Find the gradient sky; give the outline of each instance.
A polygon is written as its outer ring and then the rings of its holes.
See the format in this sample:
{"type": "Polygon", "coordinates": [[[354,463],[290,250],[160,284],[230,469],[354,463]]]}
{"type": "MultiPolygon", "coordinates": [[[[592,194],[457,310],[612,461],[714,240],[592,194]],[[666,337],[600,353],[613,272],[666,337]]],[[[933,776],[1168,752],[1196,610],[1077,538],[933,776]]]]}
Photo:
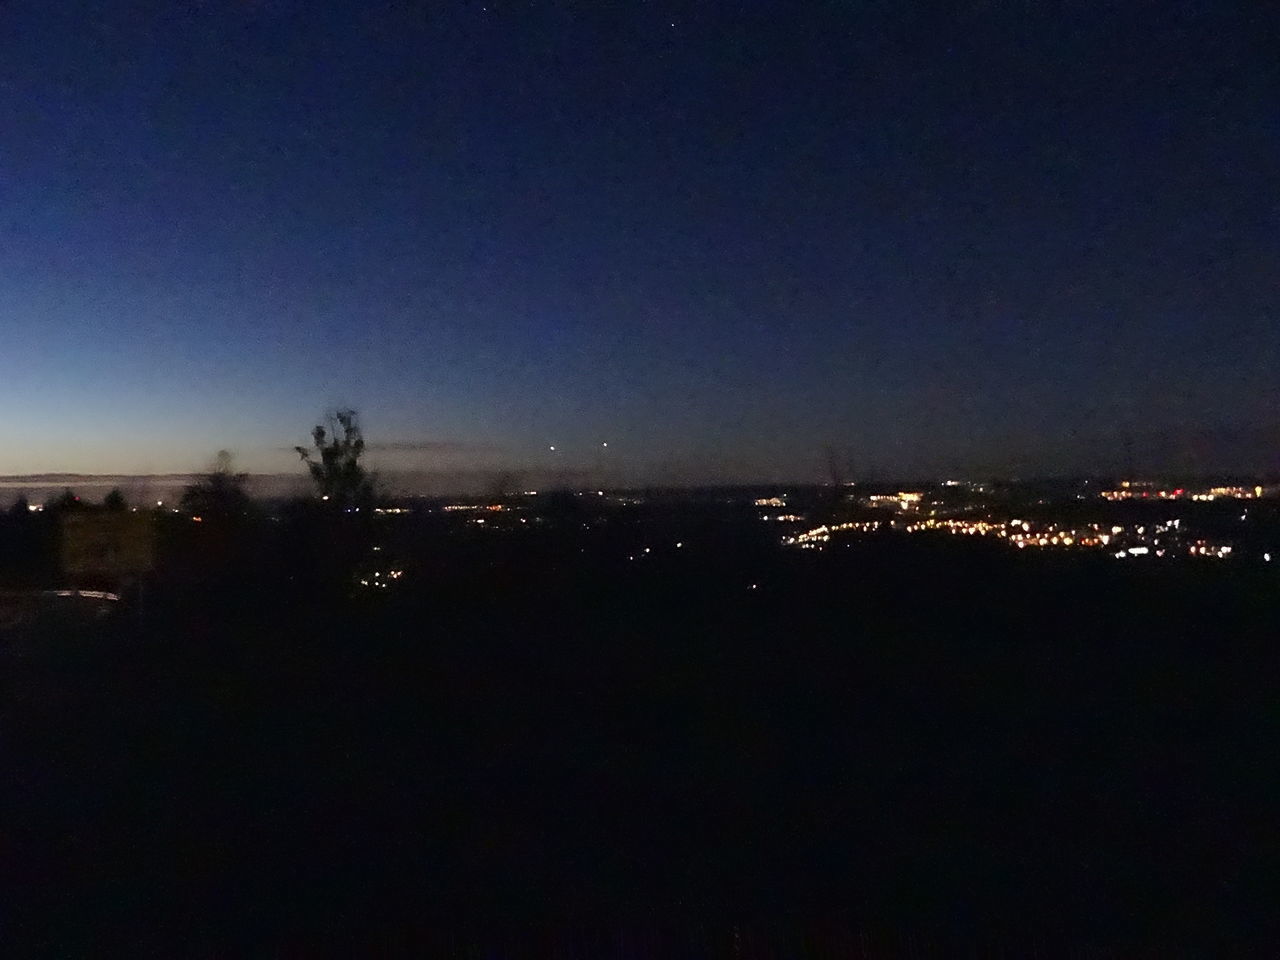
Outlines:
{"type": "Polygon", "coordinates": [[[527,2],[314,4],[285,0],[75,4],[13,0],[0,11],[0,401],[6,410],[0,471],[176,472],[200,467],[226,446],[252,471],[294,470],[290,448],[328,406],[357,406],[372,440],[406,445],[381,464],[414,469],[602,467],[627,480],[821,478],[826,444],[851,460],[851,473],[1098,470],[1118,463],[1118,438],[1128,432],[1230,468],[1221,436],[1280,451],[1280,57],[1280,32],[1265,3],[952,3],[946,15],[912,3],[527,2]]]}

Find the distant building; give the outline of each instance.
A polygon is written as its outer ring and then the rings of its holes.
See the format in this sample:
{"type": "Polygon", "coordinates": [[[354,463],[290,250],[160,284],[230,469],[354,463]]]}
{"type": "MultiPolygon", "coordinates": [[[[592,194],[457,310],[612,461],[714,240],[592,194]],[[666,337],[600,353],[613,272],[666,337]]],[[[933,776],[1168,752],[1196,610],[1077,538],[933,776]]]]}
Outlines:
{"type": "Polygon", "coordinates": [[[866,497],[867,506],[876,507],[891,508],[907,512],[918,510],[923,497],[923,493],[899,491],[893,494],[877,494],[866,497]]]}

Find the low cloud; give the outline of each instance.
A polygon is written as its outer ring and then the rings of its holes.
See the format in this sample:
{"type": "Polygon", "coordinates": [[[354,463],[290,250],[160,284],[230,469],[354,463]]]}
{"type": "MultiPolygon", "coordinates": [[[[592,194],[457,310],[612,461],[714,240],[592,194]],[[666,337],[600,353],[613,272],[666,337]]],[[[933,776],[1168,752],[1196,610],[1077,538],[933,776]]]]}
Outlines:
{"type": "Polygon", "coordinates": [[[481,443],[466,441],[394,441],[390,442],[366,444],[366,450],[373,452],[408,452],[442,454],[483,453],[499,452],[502,448],[495,444],[481,443]]]}
{"type": "MultiPolygon", "coordinates": [[[[372,453],[420,453],[440,455],[491,453],[501,452],[502,448],[496,444],[467,441],[441,440],[410,440],[366,443],[365,450],[372,453]]],[[[296,449],[296,445],[278,448],[283,452],[295,453],[296,449]]]]}

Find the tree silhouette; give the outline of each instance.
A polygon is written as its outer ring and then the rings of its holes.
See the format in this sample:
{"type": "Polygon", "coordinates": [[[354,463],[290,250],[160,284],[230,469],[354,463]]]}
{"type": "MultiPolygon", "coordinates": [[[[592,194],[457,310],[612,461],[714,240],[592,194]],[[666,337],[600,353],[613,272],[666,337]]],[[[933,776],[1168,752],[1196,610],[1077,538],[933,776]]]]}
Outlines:
{"type": "Polygon", "coordinates": [[[104,498],[103,505],[106,510],[114,512],[124,512],[127,508],[127,502],[122,492],[119,488],[114,488],[104,498]]]}
{"type": "Polygon", "coordinates": [[[819,500],[819,508],[826,522],[840,522],[847,513],[848,498],[847,479],[851,459],[847,450],[840,452],[832,443],[823,447],[829,479],[829,486],[819,500]]]}
{"type": "Polygon", "coordinates": [[[209,472],[184,489],[180,502],[182,508],[196,515],[223,518],[242,515],[250,508],[250,500],[245,488],[248,474],[235,472],[232,455],[227,450],[221,450],[217,454],[209,472]]]}
{"type": "Polygon", "coordinates": [[[81,507],[80,499],[70,488],[66,488],[62,494],[46,503],[46,510],[56,513],[77,510],[81,507]]]}
{"type": "Polygon", "coordinates": [[[361,507],[372,499],[373,482],[359,462],[365,447],[357,412],[350,409],[337,410],[329,419],[328,426],[318,425],[311,431],[315,454],[306,447],[296,445],[295,450],[307,466],[321,498],[337,508],[361,507]]]}
{"type": "Polygon", "coordinates": [[[30,512],[30,504],[28,499],[25,494],[20,494],[9,508],[9,514],[14,517],[21,518],[28,516],[30,512]]]}

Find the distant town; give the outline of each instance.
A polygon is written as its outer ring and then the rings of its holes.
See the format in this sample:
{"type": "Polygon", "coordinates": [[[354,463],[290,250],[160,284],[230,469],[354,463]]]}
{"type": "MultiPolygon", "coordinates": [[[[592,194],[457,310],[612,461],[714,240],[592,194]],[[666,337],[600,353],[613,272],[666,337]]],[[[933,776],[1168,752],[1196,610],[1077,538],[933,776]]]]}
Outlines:
{"type": "MultiPolygon", "coordinates": [[[[1269,478],[1218,477],[1177,480],[1081,478],[1075,480],[876,482],[664,489],[527,489],[469,497],[412,497],[370,490],[369,499],[326,503],[328,495],[247,498],[230,508],[216,496],[185,495],[139,500],[135,491],[80,494],[70,487],[40,502],[17,489],[8,509],[0,582],[54,599],[115,603],[143,585],[202,583],[257,562],[261,581],[293,582],[298,571],[288,543],[306,530],[326,541],[333,532],[308,504],[361,525],[332,582],[346,593],[408,595],[461,561],[491,563],[493,558],[550,549],[602,570],[639,564],[648,569],[689,566],[690,575],[737,552],[750,569],[742,575],[750,590],[768,579],[759,571],[795,552],[818,554],[855,547],[871,552],[894,541],[916,544],[949,543],[1037,556],[1096,557],[1112,562],[1155,564],[1221,562],[1264,566],[1280,558],[1280,484],[1269,478]]],[[[33,594],[9,593],[4,605],[26,609],[33,594]]]]}
{"type": "MultiPolygon", "coordinates": [[[[560,491],[553,496],[573,498],[588,527],[608,522],[629,507],[678,512],[691,507],[753,508],[755,519],[775,530],[778,543],[787,548],[819,551],[867,537],[968,537],[990,540],[1020,551],[1095,551],[1119,560],[1202,559],[1269,562],[1280,555],[1280,484],[1258,480],[1214,480],[1180,485],[1140,480],[1111,481],[1085,479],[1073,481],[977,482],[951,480],[912,484],[850,483],[838,489],[800,485],[785,489],[758,490],[731,488],[630,491],[560,491]]],[[[378,514],[439,513],[458,523],[496,533],[544,523],[559,508],[548,508],[553,493],[530,490],[500,501],[480,498],[449,502],[427,499],[377,509],[378,514]]]]}
{"type": "MultiPolygon", "coordinates": [[[[1018,550],[1098,551],[1119,559],[1207,558],[1269,562],[1280,557],[1280,483],[1266,478],[1223,478],[1178,482],[1086,478],[1075,480],[1005,481],[858,482],[826,487],[811,485],[620,490],[527,490],[487,497],[390,497],[370,508],[377,517],[415,516],[424,519],[436,516],[448,526],[500,533],[540,526],[571,507],[586,529],[623,518],[628,508],[679,512],[688,507],[754,510],[755,519],[776,530],[777,541],[785,547],[819,551],[859,538],[894,536],[982,537],[1018,550]]],[[[130,512],[154,511],[202,522],[202,517],[163,497],[129,505],[130,512]]],[[[68,488],[46,502],[22,500],[30,512],[39,513],[76,494],[68,488]]],[[[266,497],[259,500],[268,515],[288,503],[290,498],[266,497]]],[[[85,496],[84,506],[93,506],[96,497],[85,496]]]]}
{"type": "MultiPolygon", "coordinates": [[[[1020,550],[1098,550],[1119,559],[1205,558],[1266,561],[1280,555],[1280,486],[1259,481],[1215,481],[1181,485],[1139,480],[1108,482],[1085,478],[1076,482],[980,483],[949,481],[895,490],[861,491],[855,484],[843,495],[842,506],[851,517],[805,527],[805,517],[792,513],[775,514],[773,520],[798,527],[782,537],[785,544],[804,549],[822,549],[845,539],[872,534],[936,535],[989,538],[1020,550]]],[[[761,508],[787,508],[787,497],[775,496],[754,501],[761,508]]]]}

